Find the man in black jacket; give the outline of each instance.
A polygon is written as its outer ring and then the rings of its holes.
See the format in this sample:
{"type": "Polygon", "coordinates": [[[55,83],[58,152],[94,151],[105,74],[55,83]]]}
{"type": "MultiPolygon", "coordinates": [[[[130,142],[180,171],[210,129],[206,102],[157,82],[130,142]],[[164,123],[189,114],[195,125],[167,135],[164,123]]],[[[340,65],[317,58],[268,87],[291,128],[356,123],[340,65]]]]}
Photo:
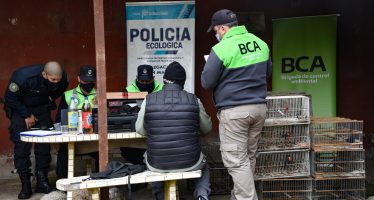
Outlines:
{"type": "MultiPolygon", "coordinates": [[[[67,77],[59,64],[54,61],[43,64],[26,66],[15,71],[10,79],[5,95],[5,104],[7,109],[12,113],[8,116],[11,122],[9,129],[10,133],[10,138],[14,145],[14,163],[22,183],[22,189],[18,196],[19,199],[28,199],[32,195],[30,178],[31,174],[30,169],[31,164],[30,157],[32,144],[20,141],[20,132],[26,131],[32,128],[42,129],[46,129],[52,126],[50,111],[55,108],[54,101],[63,94],[68,85],[67,77]]],[[[48,172],[51,160],[50,149],[50,144],[35,144],[34,148],[36,168],[37,182],[36,192],[41,193],[48,193],[54,189],[48,185],[48,172]]]]}
{"type": "MultiPolygon", "coordinates": [[[[207,115],[203,106],[199,99],[193,94],[187,92],[183,89],[186,78],[186,73],[183,67],[177,62],[173,62],[166,68],[164,76],[164,86],[161,91],[148,94],[141,107],[136,124],[136,131],[141,134],[147,135],[147,150],[145,156],[145,161],[148,169],[157,172],[180,172],[198,170],[202,170],[202,177],[196,180],[195,197],[202,200],[208,199],[210,193],[209,172],[209,168],[206,162],[205,157],[202,153],[198,138],[200,132],[204,134],[209,132],[212,126],[210,117],[207,115]]],[[[152,183],[153,192],[157,200],[164,199],[163,182],[152,183]]]]}

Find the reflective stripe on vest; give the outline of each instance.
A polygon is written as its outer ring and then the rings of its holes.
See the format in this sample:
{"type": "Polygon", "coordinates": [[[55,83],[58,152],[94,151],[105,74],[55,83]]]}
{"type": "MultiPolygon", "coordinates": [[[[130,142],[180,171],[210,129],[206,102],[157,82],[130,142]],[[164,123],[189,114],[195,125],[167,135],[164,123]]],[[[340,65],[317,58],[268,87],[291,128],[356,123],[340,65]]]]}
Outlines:
{"type": "MultiPolygon", "coordinates": [[[[78,109],[80,109],[83,105],[84,101],[84,97],[85,97],[80,89],[79,85],[78,87],[75,88],[71,90],[65,92],[65,100],[68,106],[70,105],[70,97],[74,95],[78,101],[78,109]]],[[[95,88],[94,90],[93,88],[92,91],[87,95],[89,102],[91,105],[92,108],[92,102],[95,96],[96,92],[95,88]]]]}

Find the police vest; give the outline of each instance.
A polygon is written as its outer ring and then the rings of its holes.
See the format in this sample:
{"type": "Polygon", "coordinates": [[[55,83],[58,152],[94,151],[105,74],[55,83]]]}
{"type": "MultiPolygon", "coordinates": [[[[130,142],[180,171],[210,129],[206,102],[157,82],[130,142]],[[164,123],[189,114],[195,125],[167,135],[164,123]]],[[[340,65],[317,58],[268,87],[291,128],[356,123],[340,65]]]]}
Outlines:
{"type": "MultiPolygon", "coordinates": [[[[78,107],[78,109],[82,108],[83,104],[84,104],[84,100],[85,96],[81,90],[79,86],[77,86],[77,87],[71,90],[64,92],[65,100],[68,106],[70,105],[70,99],[73,94],[78,101],[77,109],[78,107]]],[[[93,106],[92,102],[95,96],[96,92],[97,91],[93,88],[89,94],[87,95],[89,103],[91,104],[91,109],[93,106]]]]}
{"type": "MultiPolygon", "coordinates": [[[[139,88],[138,88],[136,84],[136,80],[134,80],[131,84],[131,85],[126,87],[127,92],[141,92],[139,88]]],[[[154,84],[155,86],[152,92],[157,92],[161,90],[163,86],[164,85],[158,82],[159,81],[154,80],[154,84]]]]}

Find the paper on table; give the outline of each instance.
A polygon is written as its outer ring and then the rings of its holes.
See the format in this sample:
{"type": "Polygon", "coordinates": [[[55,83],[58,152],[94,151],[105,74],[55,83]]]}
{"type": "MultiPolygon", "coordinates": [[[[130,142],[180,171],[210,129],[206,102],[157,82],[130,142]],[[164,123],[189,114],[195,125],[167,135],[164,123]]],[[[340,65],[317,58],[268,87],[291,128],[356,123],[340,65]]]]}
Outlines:
{"type": "Polygon", "coordinates": [[[31,136],[40,137],[54,135],[59,135],[63,133],[59,131],[54,131],[38,130],[32,130],[34,131],[29,131],[21,132],[20,135],[23,136],[31,136]]]}

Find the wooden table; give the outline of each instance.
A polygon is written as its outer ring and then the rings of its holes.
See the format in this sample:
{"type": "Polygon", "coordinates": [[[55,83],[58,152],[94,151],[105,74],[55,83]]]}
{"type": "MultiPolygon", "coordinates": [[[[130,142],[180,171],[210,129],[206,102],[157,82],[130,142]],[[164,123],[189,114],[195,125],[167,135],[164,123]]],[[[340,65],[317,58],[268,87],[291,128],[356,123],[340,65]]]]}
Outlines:
{"type": "MultiPolygon", "coordinates": [[[[21,140],[25,142],[36,143],[68,143],[68,178],[74,177],[74,159],[75,153],[84,153],[96,151],[98,150],[98,134],[81,134],[77,135],[69,134],[64,134],[62,135],[57,135],[40,137],[30,136],[21,136],[21,140]],[[76,149],[80,151],[76,152],[75,143],[79,143],[79,148],[76,149]]],[[[127,147],[146,148],[146,137],[135,132],[125,132],[121,133],[108,133],[108,146],[111,148],[127,147]]],[[[72,193],[68,191],[67,197],[72,199],[72,193]]]]}

